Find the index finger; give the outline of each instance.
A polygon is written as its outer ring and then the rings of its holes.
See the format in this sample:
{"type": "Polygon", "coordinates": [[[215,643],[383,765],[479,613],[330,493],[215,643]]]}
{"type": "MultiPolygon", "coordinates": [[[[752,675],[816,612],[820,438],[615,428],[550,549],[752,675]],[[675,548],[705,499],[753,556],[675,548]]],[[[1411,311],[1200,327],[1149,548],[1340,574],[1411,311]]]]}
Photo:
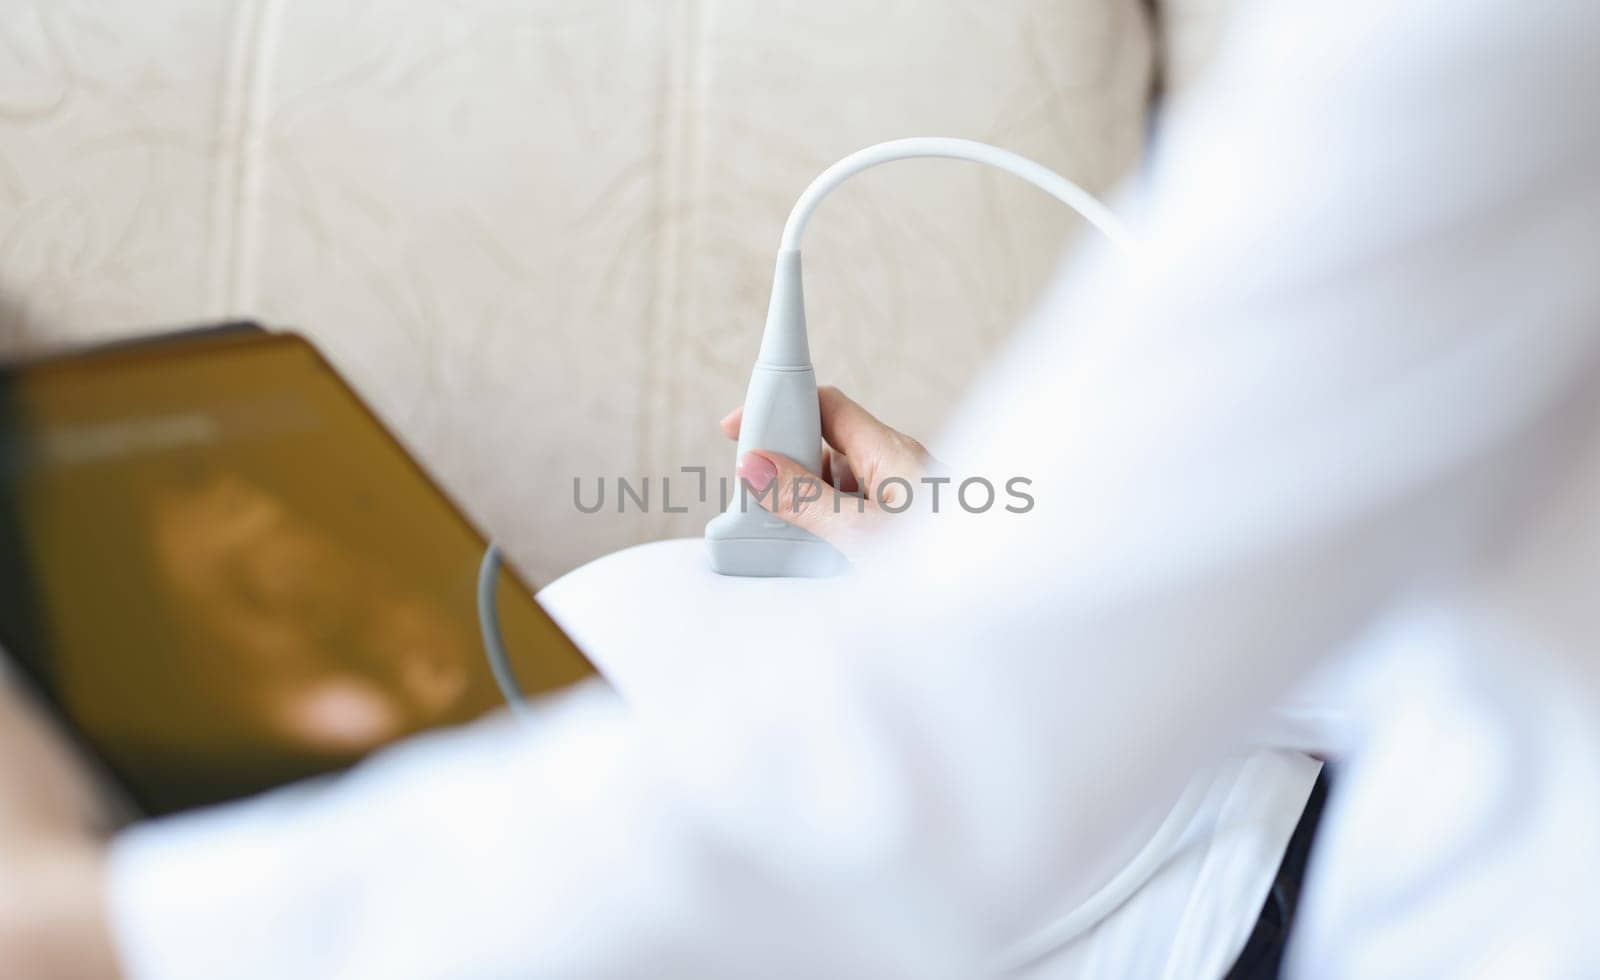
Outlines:
{"type": "Polygon", "coordinates": [[[895,434],[892,430],[860,405],[832,385],[819,387],[819,402],[822,435],[826,442],[846,455],[854,457],[868,454],[883,443],[886,435],[895,434]]]}
{"type": "Polygon", "coordinates": [[[738,439],[742,424],[743,406],[741,405],[733,410],[720,421],[719,425],[726,436],[731,439],[738,439]]]}

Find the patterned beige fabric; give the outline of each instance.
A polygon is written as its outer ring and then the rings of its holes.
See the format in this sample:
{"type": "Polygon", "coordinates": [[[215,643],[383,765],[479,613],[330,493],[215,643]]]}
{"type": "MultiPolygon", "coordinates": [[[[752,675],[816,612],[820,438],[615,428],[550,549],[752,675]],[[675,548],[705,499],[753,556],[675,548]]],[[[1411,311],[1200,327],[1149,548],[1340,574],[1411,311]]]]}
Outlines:
{"type": "MultiPolygon", "coordinates": [[[[1141,149],[1154,56],[1142,0],[1001,0],[934,4],[845,0],[317,0],[6,0],[0,22],[0,344],[12,351],[244,313],[309,334],[456,497],[539,580],[631,542],[698,531],[711,509],[660,513],[659,476],[690,464],[732,470],[715,419],[739,400],[757,341],[779,229],[796,193],[828,162],[867,143],[912,134],[964,135],[1016,148],[1102,190],[1127,171],[1141,149]],[[652,476],[654,514],[576,513],[572,479],[652,476]]],[[[967,164],[911,161],[864,175],[824,206],[807,237],[808,300],[818,374],[854,392],[889,421],[928,434],[1030,301],[1080,223],[1033,189],[967,164]]]]}

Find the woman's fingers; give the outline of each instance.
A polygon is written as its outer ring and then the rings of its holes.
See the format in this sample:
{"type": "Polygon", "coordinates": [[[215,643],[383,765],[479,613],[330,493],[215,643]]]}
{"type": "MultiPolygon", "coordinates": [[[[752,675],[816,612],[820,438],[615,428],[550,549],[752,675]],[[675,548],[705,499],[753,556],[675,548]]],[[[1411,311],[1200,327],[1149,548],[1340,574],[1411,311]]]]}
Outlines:
{"type": "Polygon", "coordinates": [[[736,471],[751,501],[787,522],[810,532],[832,544],[848,557],[854,557],[862,540],[881,519],[881,511],[865,498],[837,491],[823,478],[786,456],[759,450],[747,453],[739,460],[736,471]]]}
{"type": "Polygon", "coordinates": [[[880,421],[864,408],[833,386],[821,386],[819,390],[819,405],[823,438],[827,443],[848,455],[860,453],[883,443],[886,438],[898,434],[880,421]]]}
{"type": "MultiPolygon", "coordinates": [[[[858,403],[832,385],[820,387],[818,391],[821,433],[825,442],[845,455],[879,455],[888,450],[902,450],[909,455],[926,458],[926,450],[914,439],[883,423],[858,403]]],[[[738,439],[742,427],[743,405],[735,408],[720,420],[719,426],[729,439],[738,439]]]]}
{"type": "Polygon", "coordinates": [[[859,483],[848,458],[844,453],[830,447],[824,447],[824,467],[823,476],[835,489],[847,493],[857,493],[860,489],[859,483]]]}
{"type": "MultiPolygon", "coordinates": [[[[902,495],[898,485],[918,481],[932,460],[918,441],[888,426],[836,388],[828,385],[819,389],[819,409],[824,445],[819,473],[815,473],[786,456],[759,448],[742,456],[736,472],[754,502],[789,523],[812,532],[851,557],[886,514],[875,495],[882,493],[884,506],[893,509],[902,495]]],[[[742,406],[721,419],[721,428],[730,439],[739,439],[743,420],[742,406]]]]}
{"type": "Polygon", "coordinates": [[[925,466],[930,456],[920,442],[880,421],[863,407],[833,386],[824,386],[819,389],[819,401],[822,434],[827,443],[854,459],[872,456],[900,456],[908,465],[925,466]]]}

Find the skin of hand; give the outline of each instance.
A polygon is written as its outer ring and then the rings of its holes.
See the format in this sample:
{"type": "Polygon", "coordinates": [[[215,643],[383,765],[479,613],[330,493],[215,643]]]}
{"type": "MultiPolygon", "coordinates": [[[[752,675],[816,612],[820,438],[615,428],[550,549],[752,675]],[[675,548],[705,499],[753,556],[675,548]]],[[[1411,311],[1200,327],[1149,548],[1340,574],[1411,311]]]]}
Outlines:
{"type": "Polygon", "coordinates": [[[31,705],[18,696],[10,680],[0,675],[0,952],[0,977],[39,980],[112,980],[119,976],[105,910],[105,814],[86,771],[31,705]]]}
{"type": "MultiPolygon", "coordinates": [[[[905,509],[908,492],[936,462],[919,441],[886,425],[834,386],[819,387],[819,402],[823,440],[822,473],[814,473],[787,456],[762,450],[747,452],[738,461],[736,473],[755,495],[767,494],[762,504],[786,521],[820,536],[855,561],[868,540],[887,518],[905,509]],[[768,488],[777,480],[776,502],[768,488]]],[[[742,406],[729,413],[719,424],[729,439],[738,439],[743,415],[742,406]]]]}

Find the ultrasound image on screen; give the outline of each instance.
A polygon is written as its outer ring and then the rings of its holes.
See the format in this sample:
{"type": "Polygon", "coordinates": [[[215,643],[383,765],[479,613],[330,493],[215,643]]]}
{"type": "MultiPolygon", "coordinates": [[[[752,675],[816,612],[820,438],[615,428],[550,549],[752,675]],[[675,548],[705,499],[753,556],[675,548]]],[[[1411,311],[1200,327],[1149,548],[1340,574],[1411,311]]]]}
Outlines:
{"type": "MultiPolygon", "coordinates": [[[[12,368],[0,377],[0,643],[143,811],[161,813],[243,796],[292,780],[340,769],[402,735],[477,718],[501,703],[479,645],[474,585],[484,542],[306,344],[293,337],[227,335],[12,368]]],[[[521,682],[530,691],[554,690],[590,674],[591,667],[509,575],[499,585],[503,624],[521,682]]]]}

